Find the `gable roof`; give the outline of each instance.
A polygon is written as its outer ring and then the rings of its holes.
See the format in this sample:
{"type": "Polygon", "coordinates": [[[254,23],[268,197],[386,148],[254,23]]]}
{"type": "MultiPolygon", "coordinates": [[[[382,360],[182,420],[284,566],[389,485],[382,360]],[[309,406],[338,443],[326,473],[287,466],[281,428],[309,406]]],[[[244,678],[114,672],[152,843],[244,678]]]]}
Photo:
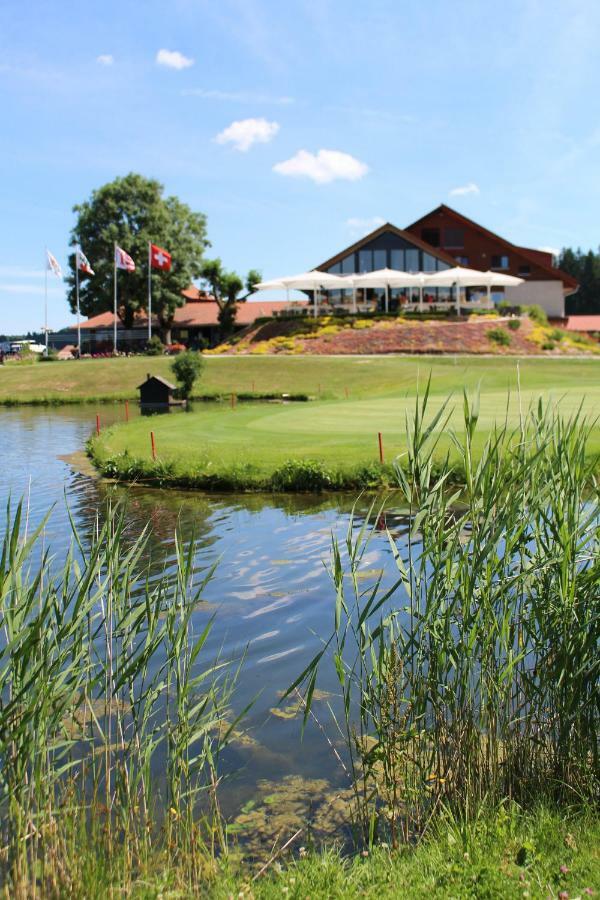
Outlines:
{"type": "Polygon", "coordinates": [[[439,248],[435,248],[409,232],[401,229],[391,223],[386,222],[337,254],[314,268],[318,270],[325,270],[339,262],[347,255],[360,249],[385,232],[390,232],[405,240],[415,246],[433,256],[452,266],[456,266],[456,259],[439,248]]]}
{"type": "Polygon", "coordinates": [[[439,211],[451,216],[457,221],[464,225],[475,229],[486,236],[496,241],[505,248],[516,252],[533,264],[549,272],[556,278],[560,278],[565,285],[575,290],[579,287],[578,281],[565,272],[550,264],[540,257],[540,252],[531,250],[514,244],[458,212],[445,204],[441,204],[408,226],[409,229],[417,227],[423,221],[439,211]]]}
{"type": "Polygon", "coordinates": [[[165,379],[161,376],[157,375],[150,375],[142,384],[137,387],[138,390],[150,382],[155,381],[165,386],[171,390],[176,390],[176,386],[172,384],[165,379]]]}

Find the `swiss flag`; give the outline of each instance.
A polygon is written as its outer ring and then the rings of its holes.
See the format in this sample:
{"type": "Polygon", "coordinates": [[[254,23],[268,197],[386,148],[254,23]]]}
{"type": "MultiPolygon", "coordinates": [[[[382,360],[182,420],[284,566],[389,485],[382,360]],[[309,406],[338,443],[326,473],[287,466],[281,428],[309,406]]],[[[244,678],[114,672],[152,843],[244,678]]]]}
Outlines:
{"type": "Polygon", "coordinates": [[[158,269],[168,271],[171,269],[172,258],[170,253],[164,249],[151,243],[150,245],[151,267],[158,269]]]}

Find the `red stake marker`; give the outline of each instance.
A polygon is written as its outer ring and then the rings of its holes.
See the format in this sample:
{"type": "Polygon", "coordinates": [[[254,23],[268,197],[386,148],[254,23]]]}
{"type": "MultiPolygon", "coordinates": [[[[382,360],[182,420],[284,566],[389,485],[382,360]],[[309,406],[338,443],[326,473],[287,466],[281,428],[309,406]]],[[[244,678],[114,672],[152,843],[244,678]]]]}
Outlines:
{"type": "Polygon", "coordinates": [[[98,437],[100,434],[100,418],[98,414],[96,416],[96,433],[98,437]]]}
{"type": "Polygon", "coordinates": [[[125,419],[127,423],[129,420],[129,405],[128,400],[125,400],[125,419]]]}
{"type": "Polygon", "coordinates": [[[384,462],[384,453],[383,448],[382,433],[378,432],[379,453],[380,463],[383,464],[384,462]]]}
{"type": "Polygon", "coordinates": [[[231,396],[231,408],[233,409],[235,407],[236,397],[234,393],[232,393],[231,396]]]}
{"type": "Polygon", "coordinates": [[[151,441],[152,460],[156,460],[156,455],[155,438],[154,433],[152,430],[150,433],[151,441]]]}

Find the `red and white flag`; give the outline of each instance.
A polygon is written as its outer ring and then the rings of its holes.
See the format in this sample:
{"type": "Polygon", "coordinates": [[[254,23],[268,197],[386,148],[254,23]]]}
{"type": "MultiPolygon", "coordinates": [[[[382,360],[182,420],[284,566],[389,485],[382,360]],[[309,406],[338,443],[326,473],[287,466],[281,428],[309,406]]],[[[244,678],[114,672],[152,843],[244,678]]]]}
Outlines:
{"type": "Polygon", "coordinates": [[[76,267],[81,271],[86,274],[91,275],[95,274],[87,258],[81,249],[76,249],[76,267]]]}
{"type": "Polygon", "coordinates": [[[129,272],[135,271],[135,264],[132,258],[123,250],[119,247],[115,245],[115,264],[116,268],[123,269],[129,272]]]}
{"type": "Polygon", "coordinates": [[[151,267],[165,271],[169,271],[171,269],[172,257],[170,253],[164,249],[151,243],[150,246],[150,253],[151,267]]]}
{"type": "Polygon", "coordinates": [[[62,278],[62,271],[60,265],[57,260],[54,256],[50,251],[46,250],[47,260],[47,264],[46,268],[54,273],[58,278],[62,278]]]}

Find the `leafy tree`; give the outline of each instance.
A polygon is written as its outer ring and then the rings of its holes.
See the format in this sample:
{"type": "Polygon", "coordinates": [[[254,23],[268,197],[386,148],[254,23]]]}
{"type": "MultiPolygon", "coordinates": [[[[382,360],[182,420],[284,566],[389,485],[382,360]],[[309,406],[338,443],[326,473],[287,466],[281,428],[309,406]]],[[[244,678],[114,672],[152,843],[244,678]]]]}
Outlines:
{"type": "Polygon", "coordinates": [[[179,392],[180,396],[186,399],[190,396],[195,382],[201,373],[204,366],[204,359],[198,352],[189,350],[177,355],[171,364],[171,368],[179,385],[179,392]]]}
{"type": "Polygon", "coordinates": [[[576,293],[567,298],[566,304],[567,314],[595,313],[600,315],[600,253],[590,250],[586,253],[579,248],[575,250],[565,247],[561,252],[558,259],[558,267],[577,279],[580,286],[576,293]]]}
{"type": "MultiPolygon", "coordinates": [[[[118,314],[125,327],[131,327],[137,312],[146,310],[148,285],[148,241],[164,247],[172,254],[172,266],[169,272],[152,269],[152,311],[157,317],[160,333],[166,343],[171,343],[170,331],[176,309],[185,302],[181,294],[200,273],[203,252],[209,244],[206,238],[206,219],[204,215],[193,211],[175,196],[163,197],[164,187],[157,181],[131,172],[124,177],[120,177],[92,192],[90,199],[74,207],[78,219],[71,233],[71,242],[81,246],[95,272],[94,276],[88,277],[80,273],[80,307],[84,315],[91,316],[113,309],[113,250],[115,242],[133,258],[136,264],[135,273],[118,272],[118,314]]],[[[76,309],[75,274],[75,253],[69,258],[70,270],[67,281],[70,286],[68,298],[72,312],[76,309]]]]}
{"type": "Polygon", "coordinates": [[[226,337],[233,331],[237,310],[238,303],[246,301],[247,297],[254,293],[256,284],[260,283],[261,275],[257,270],[250,270],[244,282],[237,273],[224,269],[221,260],[218,258],[213,260],[207,260],[201,265],[200,276],[210,287],[212,293],[219,307],[218,319],[222,338],[226,337]],[[245,287],[246,293],[242,297],[238,296],[245,287]]]}

